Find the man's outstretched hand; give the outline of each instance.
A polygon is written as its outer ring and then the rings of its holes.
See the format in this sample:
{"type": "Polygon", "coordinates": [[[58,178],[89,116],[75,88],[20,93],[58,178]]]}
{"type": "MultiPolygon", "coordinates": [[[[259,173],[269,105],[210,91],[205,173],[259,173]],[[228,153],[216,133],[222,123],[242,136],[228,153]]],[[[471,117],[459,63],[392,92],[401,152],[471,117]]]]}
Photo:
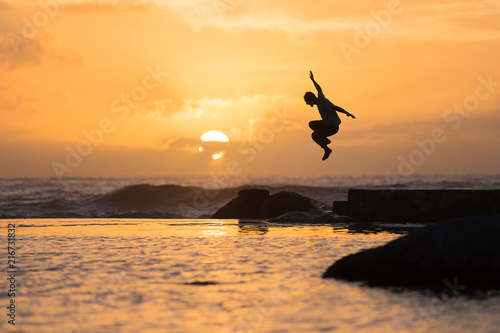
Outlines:
{"type": "Polygon", "coordinates": [[[315,87],[318,92],[318,93],[322,93],[322,90],[318,83],[314,80],[314,77],[312,71],[310,71],[310,75],[309,75],[315,87]]]}
{"type": "Polygon", "coordinates": [[[349,113],[347,113],[348,118],[349,117],[353,117],[351,118],[355,119],[357,118],[353,115],[349,113]]]}

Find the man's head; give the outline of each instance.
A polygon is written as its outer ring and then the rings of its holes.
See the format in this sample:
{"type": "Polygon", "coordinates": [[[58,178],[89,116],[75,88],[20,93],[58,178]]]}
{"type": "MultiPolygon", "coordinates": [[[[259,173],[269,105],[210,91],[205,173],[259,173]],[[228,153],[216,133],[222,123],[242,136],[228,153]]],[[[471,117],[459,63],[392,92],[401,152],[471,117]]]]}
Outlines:
{"type": "Polygon", "coordinates": [[[304,96],[304,101],[305,99],[306,104],[310,105],[312,107],[316,104],[317,100],[317,98],[314,93],[310,92],[306,92],[304,96]]]}

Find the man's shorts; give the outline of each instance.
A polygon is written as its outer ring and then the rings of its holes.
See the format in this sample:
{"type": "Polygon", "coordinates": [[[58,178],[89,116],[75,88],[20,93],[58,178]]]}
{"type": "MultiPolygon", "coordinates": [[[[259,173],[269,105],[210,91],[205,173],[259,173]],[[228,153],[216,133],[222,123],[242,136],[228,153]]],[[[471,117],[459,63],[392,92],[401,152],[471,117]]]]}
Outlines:
{"type": "Polygon", "coordinates": [[[339,126],[325,124],[322,120],[314,120],[316,121],[311,121],[309,122],[309,126],[313,131],[317,132],[321,135],[319,136],[327,137],[333,135],[337,133],[339,129],[339,126]]]}

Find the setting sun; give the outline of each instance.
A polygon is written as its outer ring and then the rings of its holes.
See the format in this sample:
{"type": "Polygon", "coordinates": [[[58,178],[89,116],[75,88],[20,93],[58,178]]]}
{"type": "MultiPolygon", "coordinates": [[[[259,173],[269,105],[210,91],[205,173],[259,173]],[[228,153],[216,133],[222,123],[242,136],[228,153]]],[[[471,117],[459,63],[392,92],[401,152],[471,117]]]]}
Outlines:
{"type": "Polygon", "coordinates": [[[207,141],[226,142],[230,141],[229,140],[229,138],[223,133],[219,131],[212,130],[205,133],[201,136],[201,140],[206,142],[207,141]]]}

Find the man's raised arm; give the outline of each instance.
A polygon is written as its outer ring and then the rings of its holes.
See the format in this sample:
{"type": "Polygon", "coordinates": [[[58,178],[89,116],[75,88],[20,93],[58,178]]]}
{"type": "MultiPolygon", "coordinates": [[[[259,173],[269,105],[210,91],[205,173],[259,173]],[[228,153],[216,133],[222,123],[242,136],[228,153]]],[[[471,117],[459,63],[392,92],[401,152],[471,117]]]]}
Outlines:
{"type": "Polygon", "coordinates": [[[352,117],[354,120],[356,117],[348,112],[342,108],[336,105],[334,105],[335,110],[338,112],[344,113],[345,114],[349,117],[352,117]]]}
{"type": "Polygon", "coordinates": [[[322,90],[318,83],[314,80],[314,77],[312,71],[310,71],[310,78],[312,81],[315,87],[318,92],[318,93],[322,93],[322,90]]]}

